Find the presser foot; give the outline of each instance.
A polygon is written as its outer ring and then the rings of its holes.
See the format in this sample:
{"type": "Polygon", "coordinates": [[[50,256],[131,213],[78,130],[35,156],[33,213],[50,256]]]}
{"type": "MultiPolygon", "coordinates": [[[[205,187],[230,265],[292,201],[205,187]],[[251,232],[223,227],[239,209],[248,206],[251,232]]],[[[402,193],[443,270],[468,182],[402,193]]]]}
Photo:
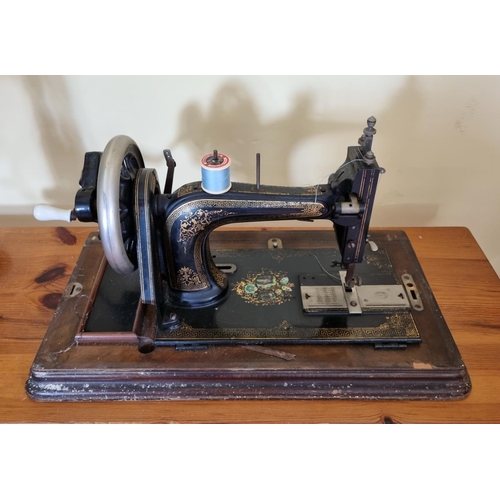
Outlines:
{"type": "Polygon", "coordinates": [[[347,281],[346,280],[349,273],[349,269],[348,271],[339,271],[343,287],[343,292],[346,300],[346,304],[350,314],[361,314],[362,312],[360,301],[357,291],[357,287],[355,284],[355,280],[353,276],[347,281]]]}

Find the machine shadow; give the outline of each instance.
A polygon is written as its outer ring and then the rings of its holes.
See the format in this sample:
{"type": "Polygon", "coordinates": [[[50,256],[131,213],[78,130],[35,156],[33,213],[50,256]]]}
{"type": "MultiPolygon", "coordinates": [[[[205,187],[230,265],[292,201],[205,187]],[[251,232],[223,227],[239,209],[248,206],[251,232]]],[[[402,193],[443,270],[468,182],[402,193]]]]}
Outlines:
{"type": "Polygon", "coordinates": [[[178,133],[172,145],[184,144],[188,147],[194,161],[199,162],[200,158],[213,149],[217,149],[232,157],[232,176],[237,180],[247,182],[255,182],[255,171],[256,153],[260,153],[262,162],[261,183],[271,185],[290,185],[290,160],[294,150],[300,142],[315,136],[351,128],[360,136],[362,128],[360,124],[348,123],[330,117],[326,118],[315,116],[314,107],[315,96],[309,91],[296,94],[287,113],[271,120],[265,120],[248,89],[239,81],[231,80],[224,84],[215,92],[208,110],[204,112],[202,104],[196,101],[189,102],[180,113],[178,124],[178,133]]]}
{"type": "MultiPolygon", "coordinates": [[[[430,203],[427,196],[420,204],[418,200],[409,200],[405,192],[405,186],[418,186],[422,181],[422,169],[426,168],[424,150],[426,142],[421,127],[422,112],[424,104],[424,98],[419,88],[420,84],[417,76],[408,76],[403,85],[395,94],[386,108],[381,111],[377,117],[380,131],[380,135],[376,137],[375,154],[380,148],[381,144],[383,148],[383,157],[379,157],[382,166],[387,169],[387,174],[382,178],[377,195],[372,224],[385,226],[426,225],[434,219],[439,209],[439,203],[430,203]],[[418,169],[412,169],[413,161],[422,155],[418,169]]],[[[432,190],[432,183],[428,186],[432,190]]]]}
{"type": "Polygon", "coordinates": [[[71,104],[71,100],[63,76],[22,76],[21,80],[31,104],[39,135],[40,144],[43,150],[47,164],[51,171],[57,183],[56,187],[43,191],[49,203],[67,206],[72,206],[74,202],[74,197],[79,178],[85,152],[71,104]]]}
{"type": "MultiPolygon", "coordinates": [[[[497,83],[489,77],[473,76],[468,84],[477,97],[464,102],[464,106],[456,110],[457,119],[448,122],[440,119],[449,115],[452,106],[456,107],[456,87],[464,84],[464,77],[448,76],[408,76],[399,91],[395,93],[388,106],[377,115],[379,134],[376,138],[375,153],[382,151],[379,157],[380,165],[387,169],[387,174],[381,178],[371,225],[379,226],[473,225],[474,221],[463,215],[460,205],[470,189],[476,190],[470,183],[471,172],[474,168],[474,185],[484,182],[486,186],[492,181],[485,166],[486,162],[500,162],[500,152],[497,145],[467,128],[467,122],[474,114],[474,106],[479,106],[481,92],[488,94],[497,83]],[[431,95],[428,88],[424,93],[424,85],[433,87],[431,95]],[[430,95],[432,102],[426,102],[425,95],[430,95]],[[452,207],[456,207],[456,218],[455,222],[452,207]],[[431,109],[433,102],[437,108],[431,109]]],[[[496,208],[500,208],[499,200],[496,208]]]]}

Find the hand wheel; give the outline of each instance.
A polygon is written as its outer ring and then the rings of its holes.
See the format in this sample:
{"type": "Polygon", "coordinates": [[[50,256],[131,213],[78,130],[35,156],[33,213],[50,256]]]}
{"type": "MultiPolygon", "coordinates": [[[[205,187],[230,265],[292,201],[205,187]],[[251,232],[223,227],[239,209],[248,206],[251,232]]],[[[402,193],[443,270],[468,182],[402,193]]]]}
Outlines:
{"type": "Polygon", "coordinates": [[[124,274],[132,273],[137,267],[137,240],[134,209],[134,184],[139,170],[145,168],[142,155],[136,143],[129,137],[121,135],[115,137],[108,142],[100,160],[97,185],[97,212],[101,242],[108,262],[117,273],[124,274]]]}

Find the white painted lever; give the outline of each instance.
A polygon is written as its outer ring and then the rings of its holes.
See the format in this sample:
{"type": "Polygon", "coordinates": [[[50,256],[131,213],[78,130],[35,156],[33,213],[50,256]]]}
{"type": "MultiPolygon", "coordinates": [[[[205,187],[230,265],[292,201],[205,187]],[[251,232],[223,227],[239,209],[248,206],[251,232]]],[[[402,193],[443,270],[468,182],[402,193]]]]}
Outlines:
{"type": "Polygon", "coordinates": [[[68,208],[68,210],[55,207],[48,205],[41,204],[34,207],[33,214],[36,219],[40,221],[62,221],[71,222],[72,218],[71,217],[72,210],[68,208]]]}

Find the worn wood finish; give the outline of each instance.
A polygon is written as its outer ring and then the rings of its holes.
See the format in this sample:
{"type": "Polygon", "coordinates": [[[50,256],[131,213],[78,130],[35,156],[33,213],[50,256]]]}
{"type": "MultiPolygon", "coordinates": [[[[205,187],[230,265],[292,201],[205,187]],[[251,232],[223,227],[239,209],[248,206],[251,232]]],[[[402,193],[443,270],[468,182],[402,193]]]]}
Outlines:
{"type": "MultiPolygon", "coordinates": [[[[293,344],[284,340],[277,343],[294,358],[287,363],[277,356],[242,349],[237,340],[204,348],[178,350],[172,346],[162,346],[154,350],[154,308],[148,306],[149,313],[144,316],[144,307],[138,307],[134,327],[130,324],[130,332],[100,330],[101,342],[95,332],[82,332],[97,295],[106,303],[118,300],[113,294],[98,293],[105,263],[103,250],[96,233],[89,236],[37,355],[26,386],[28,394],[36,400],[49,401],[251,399],[397,399],[443,400],[464,398],[470,391],[470,381],[463,362],[420,269],[404,231],[373,229],[370,234],[382,252],[387,252],[392,264],[392,271],[398,276],[409,273],[423,301],[423,310],[413,312],[413,319],[394,313],[383,327],[393,332],[401,321],[408,321],[407,326],[415,323],[423,342],[404,349],[374,349],[373,345],[325,344],[293,344]],[[70,296],[77,282],[82,293],[70,296]],[[142,343],[138,353],[138,338],[142,343]]],[[[332,231],[275,231],[271,234],[282,241],[284,250],[267,250],[269,235],[265,232],[224,231],[213,234],[211,240],[212,253],[219,254],[219,250],[234,251],[234,241],[248,249],[264,249],[265,253],[304,250],[309,254],[323,248],[332,249],[332,231]]],[[[282,320],[291,320],[284,309],[279,307],[273,311],[282,320]]],[[[206,324],[201,333],[210,334],[210,326],[206,324]]],[[[117,281],[112,289],[127,287],[117,281]]],[[[261,260],[253,263],[256,269],[264,264],[261,260]]],[[[253,314],[266,314],[253,306],[253,314]]],[[[131,305],[122,303],[122,311],[131,305]]],[[[347,331],[353,332],[357,329],[352,326],[347,331]]],[[[378,254],[369,254],[372,259],[378,254]]]]}
{"type": "Polygon", "coordinates": [[[32,362],[89,231],[84,228],[71,228],[71,233],[60,228],[19,229],[5,228],[0,231],[0,277],[4,285],[0,291],[3,311],[0,316],[0,420],[9,422],[88,422],[178,422],[448,422],[492,422],[500,420],[499,371],[497,364],[500,352],[500,342],[498,338],[500,286],[499,280],[469,232],[463,228],[423,228],[406,230],[471,376],[474,391],[463,401],[443,402],[315,401],[234,401],[105,403],[38,403],[30,400],[24,393],[24,384],[32,362]]]}

